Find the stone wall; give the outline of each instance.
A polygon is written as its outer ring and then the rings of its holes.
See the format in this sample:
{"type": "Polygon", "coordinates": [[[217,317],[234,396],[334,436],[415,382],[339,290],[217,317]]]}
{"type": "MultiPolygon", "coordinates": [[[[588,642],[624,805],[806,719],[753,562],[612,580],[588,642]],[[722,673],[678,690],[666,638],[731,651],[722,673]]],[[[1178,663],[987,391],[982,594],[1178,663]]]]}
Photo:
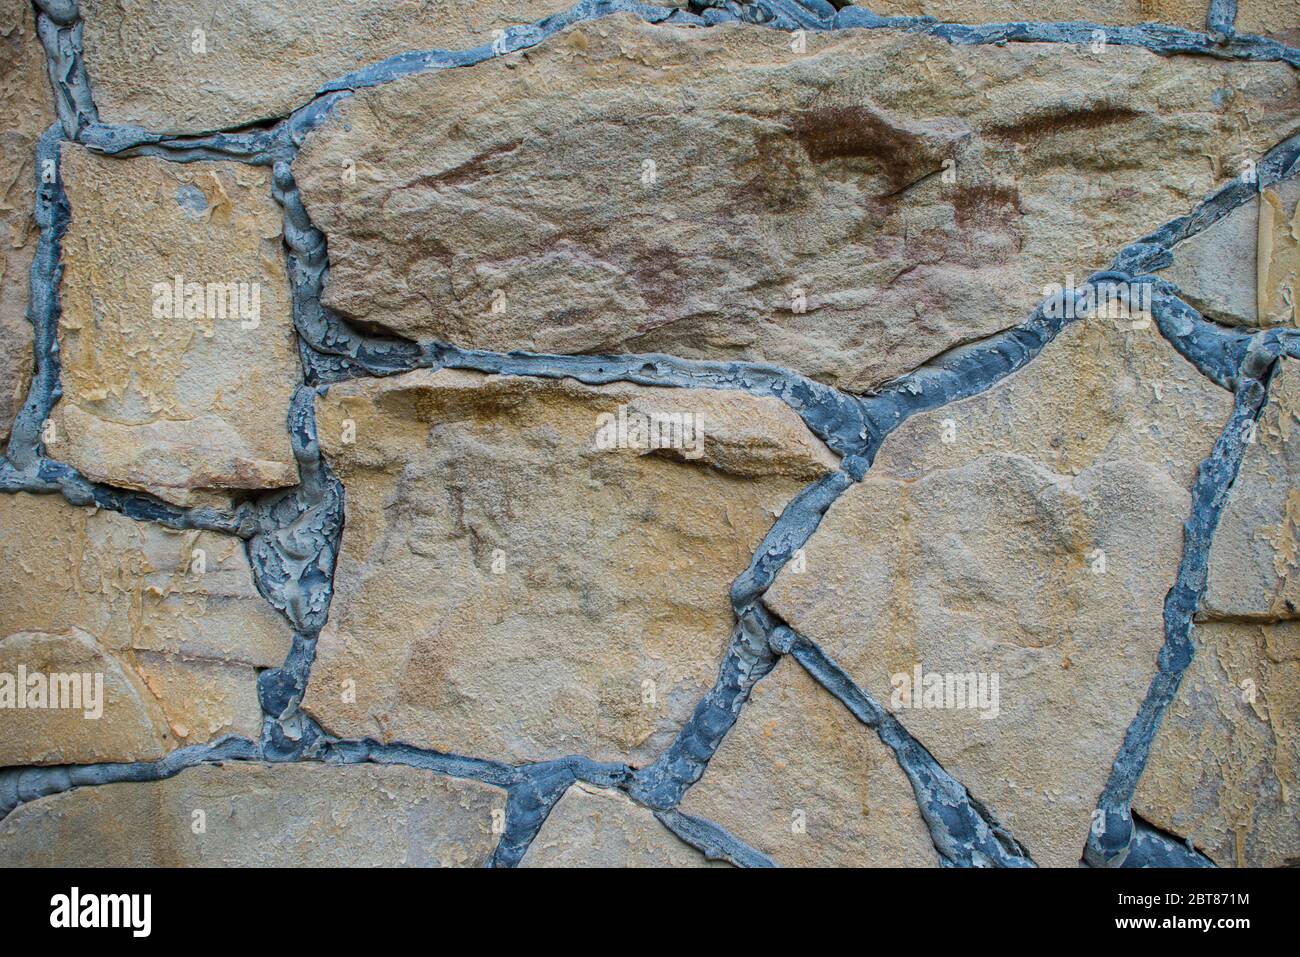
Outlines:
{"type": "Polygon", "coordinates": [[[0,143],[6,163],[0,238],[0,865],[819,866],[1282,866],[1300,863],[1300,491],[1300,12],[1293,1],[1095,0],[1094,4],[699,0],[657,7],[626,0],[173,0],[0,0],[0,143]]]}

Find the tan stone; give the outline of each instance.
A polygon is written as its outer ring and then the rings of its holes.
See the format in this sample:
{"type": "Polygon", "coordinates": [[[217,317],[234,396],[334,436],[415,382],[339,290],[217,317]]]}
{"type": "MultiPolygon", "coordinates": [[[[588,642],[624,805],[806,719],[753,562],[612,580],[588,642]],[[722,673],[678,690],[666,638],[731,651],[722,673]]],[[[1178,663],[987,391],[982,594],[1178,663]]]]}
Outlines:
{"type": "Polygon", "coordinates": [[[1260,201],[1253,198],[1201,232],[1178,244],[1174,250],[1175,261],[1161,276],[1178,287],[1180,297],[1208,318],[1221,323],[1251,327],[1259,325],[1257,282],[1257,253],[1260,201]]]}
{"type": "Polygon", "coordinates": [[[660,868],[727,866],[725,862],[707,860],[703,854],[681,840],[655,818],[651,811],[636,804],[620,792],[593,787],[580,782],[570,788],[555,806],[521,862],[520,867],[600,867],[605,868],[650,867],[660,868]]]}
{"type": "Polygon", "coordinates": [[[938,857],[909,782],[890,749],[821,687],[792,659],[786,659],[767,677],[761,680],[699,782],[687,792],[681,810],[715,821],[783,866],[938,866],[938,857]]]}
{"type": "Polygon", "coordinates": [[[1262,190],[1259,206],[1257,280],[1259,326],[1297,325],[1297,301],[1300,297],[1300,178],[1293,178],[1262,190]]]}
{"type": "Polygon", "coordinates": [[[1162,603],[1177,574],[1195,470],[1229,416],[1230,396],[1197,375],[1152,329],[1122,334],[1094,320],[1073,326],[1026,368],[979,396],[915,417],[888,438],[871,473],[834,503],[807,546],[802,574],[787,566],[765,598],[796,630],[818,642],[866,691],[891,710],[936,758],[1005,824],[1040,866],[1073,866],[1079,861],[1095,805],[1126,730],[1148,688],[1163,640],[1162,603]],[[998,700],[952,701],[957,707],[912,706],[915,667],[927,675],[998,676],[998,700]],[[956,441],[944,445],[945,419],[956,441]]]}
{"type": "Polygon", "coordinates": [[[282,214],[270,194],[270,170],[228,163],[177,164],[148,158],[112,159],[65,144],[61,168],[73,215],[63,242],[62,314],[59,331],[64,395],[52,417],[56,434],[46,451],[98,481],[149,491],[177,504],[228,500],[230,491],[294,485],[298,479],[286,425],[289,401],[301,378],[281,241],[282,214]],[[179,276],[187,288],[184,304],[165,293],[179,276]],[[236,300],[227,284],[243,284],[236,300]]]}
{"type": "Polygon", "coordinates": [[[881,15],[933,16],[945,22],[968,23],[989,23],[1023,21],[1056,22],[1085,21],[1102,24],[1135,24],[1145,22],[1156,22],[1198,30],[1205,29],[1207,0],[1093,0],[1085,5],[1069,0],[874,0],[869,5],[871,10],[881,15]]]}
{"type": "Polygon", "coordinates": [[[1300,452],[1300,362],[1283,359],[1270,387],[1270,401],[1261,417],[1213,539],[1209,565],[1209,587],[1202,610],[1212,617],[1283,618],[1295,616],[1300,605],[1300,452]]]}
{"type": "Polygon", "coordinates": [[[1300,622],[1259,625],[1210,622],[1197,625],[1193,635],[1198,649],[1174,701],[1165,715],[1134,799],[1134,810],[1149,821],[1190,840],[1221,866],[1284,867],[1300,864],[1300,725],[1300,622]]]}
{"type": "Polygon", "coordinates": [[[397,54],[426,49],[465,49],[491,42],[497,30],[536,21],[574,5],[568,0],[193,0],[82,0],[86,60],[100,115],[105,122],[138,125],[154,131],[190,133],[232,128],[283,115],[308,102],[322,84],[397,54]],[[193,53],[194,29],[202,29],[205,53],[193,53]]]}
{"type": "Polygon", "coordinates": [[[649,761],[666,746],[712,683],[734,622],[727,590],[787,502],[813,477],[833,469],[835,461],[785,405],[741,393],[611,386],[423,370],[385,379],[336,384],[317,405],[322,447],[346,489],[344,530],[329,621],[322,633],[305,708],[333,733],[403,741],[456,753],[514,761],[548,759],[578,752],[598,760],[649,761]],[[596,446],[601,414],[616,415],[619,405],[703,415],[704,449],[698,460],[596,446]]]}
{"type": "Polygon", "coordinates": [[[1237,33],[1257,34],[1271,37],[1287,44],[1296,45],[1300,40],[1300,0],[1238,0],[1235,26],[1237,33]]]}
{"type": "Polygon", "coordinates": [[[0,765],[151,760],[179,746],[207,742],[230,732],[257,739],[262,725],[256,693],[256,671],[282,664],[292,636],[288,624],[256,592],[242,541],[211,533],[175,532],[110,513],[71,506],[58,496],[0,495],[0,563],[7,571],[0,592],[0,672],[103,673],[105,698],[103,717],[87,721],[78,710],[0,710],[0,765]]]}
{"type": "Polygon", "coordinates": [[[806,54],[793,53],[786,33],[733,24],[705,30],[649,25],[622,15],[572,27],[526,53],[357,92],[308,138],[293,166],[313,221],[329,235],[331,270],[324,301],[349,317],[408,336],[496,350],[665,352],[689,357],[769,360],[856,392],[911,369],[941,351],[1018,323],[1050,285],[1105,266],[1121,247],[1193,207],[1230,170],[1300,128],[1300,93],[1287,65],[1160,57],[1141,49],[1111,46],[1102,54],[1060,43],[965,47],[897,31],[810,33],[806,54]],[[1227,121],[1239,110],[1254,118],[1249,125],[1227,121]],[[954,159],[955,183],[939,174],[954,159]],[[339,174],[352,162],[356,180],[339,174]]]}
{"type": "Polygon", "coordinates": [[[9,867],[300,867],[485,866],[498,839],[492,832],[492,811],[505,808],[505,792],[475,781],[442,777],[419,769],[397,766],[268,765],[230,762],[222,766],[198,766],[163,781],[113,784],[76,789],[20,806],[0,823],[0,862],[9,867]],[[194,833],[200,810],[205,830],[194,833]]]}
{"type": "Polygon", "coordinates": [[[29,274],[38,234],[33,215],[35,188],[35,151],[37,138],[53,122],[52,99],[42,48],[36,37],[32,5],[24,0],[0,0],[0,156],[5,172],[0,181],[0,444],[7,440],[11,423],[26,394],[32,366],[32,329],[25,317],[28,300],[29,274]]]}

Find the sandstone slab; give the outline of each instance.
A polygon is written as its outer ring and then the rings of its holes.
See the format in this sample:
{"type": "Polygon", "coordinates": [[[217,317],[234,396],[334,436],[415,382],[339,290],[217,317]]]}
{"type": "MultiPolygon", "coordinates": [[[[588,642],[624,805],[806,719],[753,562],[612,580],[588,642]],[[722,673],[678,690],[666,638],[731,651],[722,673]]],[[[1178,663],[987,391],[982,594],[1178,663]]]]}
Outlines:
{"type": "Polygon", "coordinates": [[[1122,246],[1188,210],[1221,179],[1300,127],[1300,94],[1286,65],[1158,57],[1142,49],[1110,47],[1102,54],[1060,43],[965,47],[896,31],[840,31],[808,35],[806,53],[795,53],[786,34],[734,24],[704,30],[648,25],[626,15],[572,27],[522,54],[359,91],[309,137],[293,166],[312,220],[328,234],[331,268],[325,304],[364,325],[468,347],[549,352],[666,352],[691,358],[769,360],[852,391],[866,390],[952,347],[1018,323],[1050,285],[1104,266],[1122,246]],[[1236,108],[1256,118],[1249,126],[1224,120],[1236,108]]]}
{"type": "Polygon", "coordinates": [[[0,709],[0,765],[83,763],[156,759],[176,747],[205,742],[233,732],[256,740],[262,727],[256,691],[256,671],[282,664],[292,638],[288,624],[256,593],[242,541],[209,533],[172,531],[105,512],[71,506],[58,496],[0,495],[0,559],[7,573],[0,594],[0,673],[103,674],[102,716],[87,720],[82,709],[0,709]]]}
{"type": "Polygon", "coordinates": [[[1175,262],[1161,275],[1179,288],[1182,298],[1205,316],[1221,323],[1243,326],[1258,326],[1257,258],[1260,200],[1252,199],[1203,231],[1178,244],[1174,249],[1175,262]]]}
{"type": "Polygon", "coordinates": [[[59,326],[63,395],[52,416],[55,432],[46,452],[98,481],[148,491],[177,504],[229,500],[230,492],[294,485],[298,479],[286,425],[289,401],[301,378],[281,241],[282,214],[270,195],[270,170],[228,163],[177,164],[148,158],[120,159],[101,157],[71,145],[65,146],[61,167],[73,215],[63,242],[62,314],[59,326]]]}
{"type": "Polygon", "coordinates": [[[322,84],[398,54],[427,49],[465,49],[492,42],[500,29],[533,22],[572,6],[568,0],[399,0],[167,0],[83,0],[86,59],[101,118],[106,122],[141,126],[156,132],[193,133],[232,128],[283,116],[307,102],[322,84]]]}
{"type": "Polygon", "coordinates": [[[492,831],[493,811],[504,809],[505,792],[479,782],[435,776],[419,769],[396,766],[265,765],[233,762],[220,766],[200,766],[163,781],[79,788],[21,806],[0,822],[0,862],[9,867],[306,867],[485,866],[498,839],[492,831]]]}
{"type": "Polygon", "coordinates": [[[1134,809],[1147,820],[1190,840],[1220,866],[1285,867],[1300,864],[1300,641],[1300,623],[1294,621],[1268,625],[1212,622],[1197,624],[1194,634],[1197,652],[1164,719],[1134,798],[1134,809]]]}
{"type": "Polygon", "coordinates": [[[1300,362],[1283,359],[1270,387],[1270,399],[1260,419],[1219,524],[1210,551],[1209,586],[1202,612],[1212,617],[1273,619],[1294,617],[1300,607],[1300,467],[1300,362]]]}
{"type": "Polygon", "coordinates": [[[1145,694],[1163,641],[1162,604],[1176,574],[1195,471],[1229,415],[1230,396],[1197,375],[1152,329],[1122,334],[1097,320],[1071,326],[1029,366],[980,395],[909,420],[887,439],[872,471],[834,503],[806,548],[804,572],[786,566],[765,600],[798,631],[818,642],[864,689],[889,709],[1016,837],[1040,866],[1075,866],[1081,857],[1091,815],[1125,731],[1145,694]],[[969,677],[999,691],[972,697],[969,677]],[[943,681],[946,694],[928,697],[934,681],[943,681]]]}
{"type": "Polygon", "coordinates": [[[874,0],[868,7],[880,15],[931,16],[946,22],[965,23],[990,23],[1024,21],[1053,22],[1072,22],[1083,20],[1100,24],[1131,25],[1146,22],[1156,22],[1198,30],[1205,29],[1207,6],[1202,0],[1095,0],[1082,6],[1069,0],[874,0]]]}
{"type": "Polygon", "coordinates": [[[53,121],[52,98],[42,47],[37,39],[32,5],[24,0],[0,1],[0,155],[5,172],[0,181],[0,444],[7,439],[11,423],[26,394],[32,363],[32,329],[25,316],[28,299],[29,274],[38,233],[33,214],[36,175],[35,156],[36,140],[53,121]]]}
{"type": "Polygon", "coordinates": [[[316,409],[323,449],[345,487],[345,524],[329,620],[321,635],[305,708],[334,734],[402,741],[457,753],[513,761],[540,760],[578,753],[597,759],[647,763],[668,743],[713,681],[734,621],[727,592],[781,509],[808,481],[835,468],[836,461],[784,404],[739,393],[612,386],[589,388],[576,383],[423,370],[389,378],[333,385],[316,409]],[[701,416],[701,447],[648,454],[636,447],[601,448],[602,416],[616,417],[620,410],[701,416]]]}
{"type": "Polygon", "coordinates": [[[725,862],[710,862],[697,850],[681,840],[655,818],[651,811],[636,804],[620,792],[592,787],[581,782],[572,786],[555,806],[521,862],[520,867],[590,867],[613,868],[644,867],[666,868],[728,866],[725,862]]]}
{"type": "Polygon", "coordinates": [[[1235,28],[1238,33],[1256,34],[1268,36],[1293,46],[1300,42],[1300,0],[1238,0],[1235,28]]]}
{"type": "Polygon", "coordinates": [[[768,677],[761,680],[699,782],[687,792],[680,809],[716,822],[783,866],[827,867],[832,866],[938,866],[939,860],[910,784],[891,750],[815,682],[793,659],[785,658],[768,677]]]}
{"type": "Polygon", "coordinates": [[[1263,189],[1259,203],[1257,283],[1259,326],[1297,325],[1297,302],[1300,298],[1300,176],[1263,189]]]}

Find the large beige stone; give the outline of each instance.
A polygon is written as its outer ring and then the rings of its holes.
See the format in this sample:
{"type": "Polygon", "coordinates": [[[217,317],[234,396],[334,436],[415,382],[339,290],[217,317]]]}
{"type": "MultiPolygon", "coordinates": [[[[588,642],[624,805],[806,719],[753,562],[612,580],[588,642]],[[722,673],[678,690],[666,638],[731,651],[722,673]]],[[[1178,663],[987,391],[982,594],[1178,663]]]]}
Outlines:
{"type": "Polygon", "coordinates": [[[663,868],[727,866],[725,862],[707,860],[702,853],[681,840],[655,818],[651,811],[634,803],[621,792],[593,787],[580,782],[570,788],[555,806],[521,862],[520,867],[598,867],[607,868],[648,867],[663,868]]]}
{"type": "Polygon", "coordinates": [[[1259,204],[1257,282],[1259,326],[1297,325],[1297,301],[1300,297],[1300,176],[1263,189],[1259,204]]]}
{"type": "Polygon", "coordinates": [[[1056,22],[1086,21],[1095,23],[1129,25],[1145,22],[1157,22],[1199,30],[1205,29],[1208,0],[1094,0],[1082,5],[1071,0],[872,0],[867,6],[880,15],[932,16],[945,22],[978,23],[1025,21],[1056,22]]]}
{"type": "Polygon", "coordinates": [[[1205,316],[1220,323],[1252,327],[1258,325],[1257,258],[1260,201],[1253,198],[1201,232],[1178,244],[1174,249],[1175,261],[1161,276],[1179,288],[1180,296],[1205,316]]]}
{"type": "Polygon", "coordinates": [[[1283,867],[1300,865],[1300,644],[1300,623],[1292,621],[1273,625],[1210,622],[1197,625],[1194,634],[1197,650],[1175,700],[1165,715],[1135,795],[1134,810],[1151,822],[1190,840],[1221,866],[1283,867]]]}
{"type": "Polygon", "coordinates": [[[1268,36],[1293,46],[1300,42],[1300,0],[1238,0],[1235,27],[1238,33],[1256,34],[1268,36]]]}
{"type": "Polygon", "coordinates": [[[7,570],[0,594],[0,673],[17,675],[20,665],[30,673],[103,673],[104,709],[99,719],[85,719],[83,709],[41,710],[0,709],[0,765],[150,760],[183,745],[207,742],[230,732],[257,739],[262,725],[256,690],[256,671],[283,663],[292,636],[288,624],[256,592],[242,541],[210,533],[170,531],[156,525],[131,521],[113,513],[71,506],[58,496],[0,495],[0,564],[7,570]]]}
{"type": "Polygon", "coordinates": [[[1300,93],[1286,65],[1159,57],[1141,49],[1110,46],[1101,54],[1061,43],[965,47],[897,31],[809,33],[806,53],[795,53],[786,33],[733,24],[705,30],[649,25],[622,14],[571,28],[523,54],[359,91],[308,139],[293,166],[309,213],[329,237],[331,270],[324,301],[347,316],[405,335],[497,350],[666,352],[690,357],[770,360],[851,390],[864,390],[956,345],[1016,324],[1042,298],[1044,287],[1107,265],[1118,249],[1193,206],[1223,177],[1300,127],[1300,93]],[[1240,110],[1252,117],[1250,124],[1227,121],[1240,110]]]}
{"type": "Polygon", "coordinates": [[[568,0],[202,0],[82,0],[86,60],[101,117],[105,122],[137,125],[159,132],[189,133],[232,128],[284,115],[307,102],[322,84],[397,54],[426,49],[465,49],[492,42],[498,30],[536,21],[574,5],[568,0]],[[195,52],[199,29],[204,52],[195,52]]]}
{"type": "Polygon", "coordinates": [[[739,393],[613,386],[590,388],[576,383],[421,370],[401,376],[335,385],[317,405],[320,436],[329,462],[345,485],[345,523],[329,621],[321,635],[305,708],[334,734],[398,740],[457,753],[514,761],[548,759],[578,752],[594,759],[646,763],[664,748],[713,682],[734,621],[727,590],[783,507],[809,480],[834,468],[835,460],[784,404],[739,393]],[[647,412],[693,412],[703,417],[703,453],[696,459],[597,447],[599,417],[624,405],[647,412]]]}
{"type": "Polygon", "coordinates": [[[221,766],[199,766],[158,782],[113,784],[76,789],[20,806],[0,823],[0,862],[9,867],[304,867],[485,866],[494,850],[493,813],[505,809],[505,793],[476,781],[449,778],[402,766],[265,765],[231,762],[221,766]]]}
{"type": "Polygon", "coordinates": [[[29,274],[38,234],[33,215],[35,188],[35,151],[37,138],[53,122],[52,99],[42,48],[36,37],[32,5],[24,0],[0,0],[0,155],[5,171],[0,180],[0,445],[7,440],[11,423],[27,392],[32,363],[32,329],[25,316],[28,300],[29,274]]]}
{"type": "Polygon", "coordinates": [[[1294,617],[1300,607],[1300,464],[1300,362],[1283,359],[1271,385],[1269,402],[1259,421],[1217,529],[1210,552],[1209,587],[1202,611],[1209,616],[1265,619],[1294,617]]]}
{"type": "Polygon", "coordinates": [[[935,757],[1006,825],[1039,865],[1072,866],[1080,859],[1091,816],[1125,732],[1147,690],[1163,640],[1162,602],[1176,575],[1196,465],[1208,453],[1229,413],[1230,397],[1197,375],[1152,329],[1122,334],[1097,321],[1075,324],[1025,369],[978,396],[914,418],[888,438],[872,471],[834,503],[806,548],[803,572],[787,565],[765,599],[793,627],[819,643],[864,689],[892,711],[935,757]],[[917,666],[927,675],[984,676],[986,698],[939,701],[911,694],[917,666]]]}
{"type": "Polygon", "coordinates": [[[938,866],[938,856],[908,780],[891,750],[821,687],[792,659],[787,658],[767,677],[761,680],[699,782],[687,792],[681,810],[715,821],[783,866],[938,866]]]}
{"type": "Polygon", "coordinates": [[[269,169],[224,163],[177,164],[149,158],[113,159],[65,144],[61,166],[73,216],[63,243],[62,315],[59,330],[64,395],[52,416],[55,432],[47,453],[98,481],[149,491],[177,504],[227,500],[231,491],[294,485],[298,478],[286,424],[290,398],[301,378],[281,241],[282,212],[270,196],[269,169]],[[184,304],[163,290],[174,289],[177,276],[184,285],[184,304]]]}

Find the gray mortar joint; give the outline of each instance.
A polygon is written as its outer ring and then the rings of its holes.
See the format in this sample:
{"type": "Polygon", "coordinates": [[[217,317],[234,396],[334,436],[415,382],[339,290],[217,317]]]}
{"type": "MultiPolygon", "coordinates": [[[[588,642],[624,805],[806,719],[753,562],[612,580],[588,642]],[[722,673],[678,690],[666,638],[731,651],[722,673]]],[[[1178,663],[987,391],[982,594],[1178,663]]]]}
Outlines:
{"type": "MultiPolygon", "coordinates": [[[[99,123],[82,54],[82,25],[75,0],[37,0],[39,34],[45,48],[63,137],[108,155],[146,155],[179,162],[218,159],[273,166],[273,195],[284,211],[284,238],[306,384],[294,396],[288,423],[302,481],[227,514],[210,508],[178,509],[150,496],[92,482],[43,455],[38,430],[58,399],[59,244],[70,214],[60,179],[41,182],[42,159],[58,161],[59,127],[44,134],[38,146],[37,219],[40,229],[28,315],[35,337],[37,371],[0,468],[0,489],[61,493],[74,504],[91,504],[176,528],[204,528],[245,538],[257,588],[295,627],[285,666],[259,674],[259,695],[267,722],[261,743],[232,738],[179,750],[157,762],[0,770],[0,817],[24,801],[82,785],[163,779],[197,764],[244,760],[398,763],[506,788],[508,818],[492,862],[505,867],[519,862],[555,803],[575,780],[623,790],[706,856],[748,866],[772,866],[772,861],[714,824],[675,810],[687,788],[699,779],[756,684],[788,653],[891,748],[911,783],[943,864],[951,866],[1032,866],[1025,849],[923,747],[810,640],[793,632],[761,603],[764,592],[842,492],[864,475],[886,435],[912,415],[979,393],[1030,362],[1066,324],[1037,310],[1021,326],[941,356],[863,399],[769,364],[704,362],[663,355],[565,356],[488,352],[360,334],[319,302],[329,272],[325,236],[311,224],[289,168],[301,142],[351,91],[419,72],[469,65],[535,45],[573,23],[628,11],[650,22],[703,26],[742,21],[783,30],[895,29],[935,36],[955,44],[1026,42],[1089,43],[1100,29],[1108,41],[1154,51],[1300,64],[1300,50],[1234,32],[1235,2],[1212,1],[1207,16],[1208,35],[1150,23],[1135,27],[1032,23],[967,26],[921,17],[880,17],[861,7],[835,8],[822,0],[764,0],[756,4],[697,1],[695,13],[616,0],[589,0],[530,26],[510,28],[495,46],[405,53],[324,85],[310,102],[266,130],[177,137],[99,123]],[[731,590],[737,624],[715,684],[664,755],[642,770],[576,757],[517,767],[404,745],[334,739],[298,710],[328,606],[342,523],[343,488],[321,457],[312,410],[318,387],[357,376],[389,375],[417,368],[460,368],[490,373],[688,388],[728,388],[782,399],[842,458],[841,470],[807,487],[784,510],[731,590]]],[[[1098,810],[1107,826],[1088,839],[1088,861],[1111,865],[1142,856],[1202,867],[1207,861],[1131,817],[1127,806],[1159,720],[1191,655],[1190,629],[1210,538],[1244,450],[1231,431],[1240,418],[1259,415],[1278,354],[1300,355],[1300,340],[1284,330],[1258,334],[1221,331],[1183,303],[1172,285],[1139,272],[1169,265],[1172,246],[1216,221],[1268,184],[1294,174],[1300,136],[1270,151],[1250,189],[1234,181],[1180,219],[1121,251],[1109,271],[1090,278],[1147,281],[1155,284],[1157,325],[1176,348],[1214,382],[1237,391],[1237,410],[1202,472],[1179,580],[1166,606],[1167,639],[1159,674],[1125,742],[1098,810]]]]}

